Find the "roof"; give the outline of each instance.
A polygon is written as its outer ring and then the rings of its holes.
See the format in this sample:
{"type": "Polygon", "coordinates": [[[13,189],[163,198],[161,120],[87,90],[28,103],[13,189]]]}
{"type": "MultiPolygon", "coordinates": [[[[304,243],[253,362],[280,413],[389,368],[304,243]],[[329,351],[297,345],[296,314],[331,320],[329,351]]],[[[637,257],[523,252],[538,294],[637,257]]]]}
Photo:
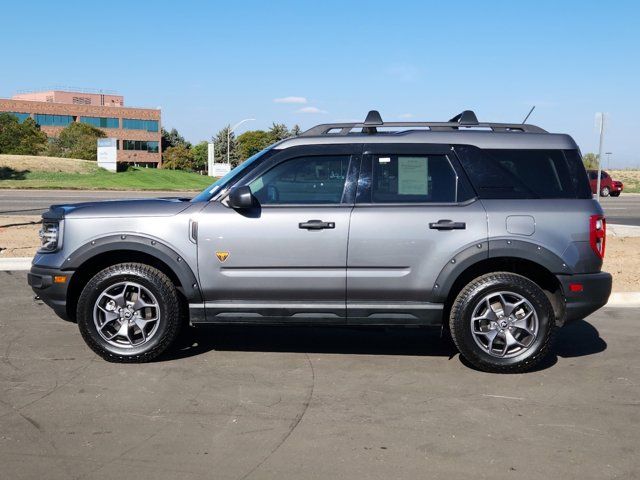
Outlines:
{"type": "Polygon", "coordinates": [[[299,136],[285,140],[278,144],[273,148],[280,149],[303,145],[371,143],[417,143],[474,145],[480,148],[509,149],[578,149],[576,143],[569,135],[549,133],[537,126],[528,124],[478,122],[474,112],[467,110],[456,116],[447,122],[383,122],[378,111],[370,111],[363,123],[345,123],[323,124],[312,128],[299,136]],[[393,131],[379,131],[380,128],[393,131]]]}

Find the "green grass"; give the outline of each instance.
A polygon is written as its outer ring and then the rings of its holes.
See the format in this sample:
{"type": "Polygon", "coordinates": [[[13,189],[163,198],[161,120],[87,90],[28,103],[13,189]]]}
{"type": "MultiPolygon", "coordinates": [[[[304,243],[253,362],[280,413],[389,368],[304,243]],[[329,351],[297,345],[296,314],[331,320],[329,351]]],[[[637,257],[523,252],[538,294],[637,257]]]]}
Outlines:
{"type": "Polygon", "coordinates": [[[98,167],[94,164],[84,168],[82,172],[54,171],[31,171],[26,164],[24,169],[11,169],[0,167],[0,188],[27,189],[76,189],[99,190],[137,190],[200,191],[215,181],[210,177],[181,171],[145,168],[131,168],[125,172],[113,173],[98,167]]]}

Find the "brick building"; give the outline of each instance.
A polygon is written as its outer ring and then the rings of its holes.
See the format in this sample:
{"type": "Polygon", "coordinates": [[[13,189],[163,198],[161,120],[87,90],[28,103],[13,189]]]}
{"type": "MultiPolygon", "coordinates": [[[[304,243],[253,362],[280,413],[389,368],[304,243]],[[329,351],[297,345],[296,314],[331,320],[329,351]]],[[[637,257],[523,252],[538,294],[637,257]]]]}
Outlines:
{"type": "Polygon", "coordinates": [[[118,163],[144,164],[152,167],[161,166],[161,113],[160,109],[132,108],[124,106],[124,97],[110,94],[53,90],[13,95],[12,99],[0,99],[0,112],[8,112],[14,114],[22,121],[28,117],[32,117],[49,137],[55,138],[63,128],[74,122],[83,122],[104,130],[107,137],[116,138],[118,147],[117,157],[118,163]]]}

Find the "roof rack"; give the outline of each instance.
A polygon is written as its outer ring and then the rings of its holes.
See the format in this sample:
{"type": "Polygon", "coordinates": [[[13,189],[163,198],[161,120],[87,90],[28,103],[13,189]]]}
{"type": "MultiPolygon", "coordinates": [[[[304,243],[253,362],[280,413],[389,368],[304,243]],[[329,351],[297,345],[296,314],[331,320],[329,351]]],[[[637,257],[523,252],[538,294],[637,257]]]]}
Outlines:
{"type": "Polygon", "coordinates": [[[474,112],[470,110],[466,110],[455,116],[447,122],[383,122],[380,113],[375,110],[370,110],[363,123],[335,123],[318,125],[304,132],[301,136],[348,135],[354,129],[362,129],[363,134],[374,134],[378,133],[377,127],[403,127],[408,129],[415,128],[428,128],[432,131],[454,131],[469,128],[480,128],[489,129],[495,132],[515,132],[538,133],[547,133],[547,131],[537,126],[529,124],[501,123],[495,123],[479,122],[474,112]]]}

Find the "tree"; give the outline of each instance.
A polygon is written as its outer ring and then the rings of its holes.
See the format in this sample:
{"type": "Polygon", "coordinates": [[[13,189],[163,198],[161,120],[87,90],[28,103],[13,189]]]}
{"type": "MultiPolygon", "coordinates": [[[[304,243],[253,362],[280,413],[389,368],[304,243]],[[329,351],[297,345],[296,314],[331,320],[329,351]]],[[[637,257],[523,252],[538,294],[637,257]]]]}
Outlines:
{"type": "Polygon", "coordinates": [[[274,143],[290,137],[291,135],[286,125],[277,123],[274,122],[270,128],[268,132],[271,137],[271,143],[274,143]]]}
{"type": "Polygon", "coordinates": [[[300,135],[301,135],[302,132],[300,126],[297,124],[296,123],[293,127],[289,132],[291,137],[296,137],[300,135]]]}
{"type": "Polygon", "coordinates": [[[184,145],[188,148],[191,148],[191,143],[186,140],[177,130],[178,129],[173,128],[169,131],[162,128],[161,132],[162,136],[161,144],[163,152],[170,147],[174,147],[180,145],[184,145]]]}
{"type": "Polygon", "coordinates": [[[586,169],[590,169],[594,170],[598,168],[599,155],[592,153],[586,153],[583,157],[583,162],[586,169]]]}
{"type": "Polygon", "coordinates": [[[33,119],[27,118],[21,123],[16,116],[8,113],[0,113],[0,153],[6,154],[27,155],[36,155],[40,154],[46,149],[47,141],[47,137],[45,133],[41,131],[39,127],[33,119]]]}
{"type": "MultiPolygon", "coordinates": [[[[215,158],[217,163],[225,163],[227,160],[227,136],[230,129],[230,125],[228,125],[218,132],[212,139],[214,143],[214,150],[215,158]]],[[[234,133],[232,131],[229,137],[229,144],[230,162],[232,166],[237,166],[240,162],[237,146],[237,141],[234,133]]]]}
{"type": "Polygon", "coordinates": [[[192,158],[192,170],[197,171],[204,171],[207,169],[208,159],[208,141],[202,141],[196,145],[191,148],[192,158]]]}
{"type": "Polygon", "coordinates": [[[241,162],[245,161],[248,158],[262,150],[272,143],[272,137],[268,132],[261,130],[249,130],[238,136],[237,140],[238,146],[238,155],[241,162]]]}
{"type": "Polygon", "coordinates": [[[93,126],[83,123],[77,122],[73,122],[63,129],[57,138],[52,141],[49,147],[49,155],[70,158],[76,158],[90,160],[97,160],[97,139],[106,137],[106,134],[101,130],[93,126]]]}
{"type": "Polygon", "coordinates": [[[192,150],[185,144],[180,144],[167,148],[163,153],[163,168],[177,170],[192,170],[193,164],[193,157],[192,150]]]}

